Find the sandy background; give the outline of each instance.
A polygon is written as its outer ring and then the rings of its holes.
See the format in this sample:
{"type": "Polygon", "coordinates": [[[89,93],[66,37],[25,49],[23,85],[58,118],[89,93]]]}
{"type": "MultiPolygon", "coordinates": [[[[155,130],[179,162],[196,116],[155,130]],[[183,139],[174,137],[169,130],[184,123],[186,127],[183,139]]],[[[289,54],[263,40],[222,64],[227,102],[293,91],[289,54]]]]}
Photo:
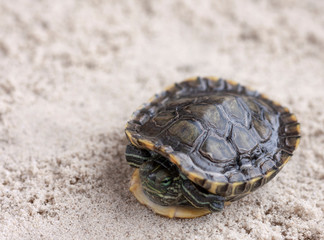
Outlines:
{"type": "Polygon", "coordinates": [[[66,1],[0,0],[0,229],[0,239],[312,239],[324,239],[324,1],[300,1],[287,0],[255,1],[186,1],[173,0],[165,1],[78,1],[66,1]],[[156,215],[138,203],[128,190],[132,169],[127,165],[123,154],[126,142],[124,126],[132,111],[156,92],[175,82],[194,75],[214,75],[229,78],[255,88],[287,106],[297,115],[302,127],[302,139],[299,149],[283,171],[269,184],[256,192],[226,208],[223,212],[192,220],[170,220],[156,215]]]}

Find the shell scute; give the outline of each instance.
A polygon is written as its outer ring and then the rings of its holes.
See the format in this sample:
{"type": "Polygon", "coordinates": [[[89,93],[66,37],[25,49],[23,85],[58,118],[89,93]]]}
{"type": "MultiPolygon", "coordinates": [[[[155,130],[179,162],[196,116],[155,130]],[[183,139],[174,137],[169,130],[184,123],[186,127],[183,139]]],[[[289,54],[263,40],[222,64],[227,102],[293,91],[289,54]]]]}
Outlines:
{"type": "Polygon", "coordinates": [[[223,136],[226,132],[226,131],[228,124],[228,120],[224,115],[217,105],[202,105],[198,104],[200,105],[192,105],[187,107],[186,110],[190,112],[193,115],[202,120],[207,122],[213,126],[215,131],[220,135],[223,136]]]}
{"type": "Polygon", "coordinates": [[[251,98],[244,96],[242,98],[246,105],[247,105],[248,109],[250,109],[252,112],[253,113],[257,115],[260,115],[260,108],[251,98]]]}
{"type": "Polygon", "coordinates": [[[152,120],[155,124],[155,125],[159,127],[163,127],[172,122],[176,115],[174,112],[168,112],[164,111],[157,114],[157,115],[152,118],[152,120]]]}
{"type": "Polygon", "coordinates": [[[260,120],[255,118],[255,119],[252,120],[254,129],[255,129],[259,136],[261,141],[263,141],[269,138],[271,134],[271,128],[264,122],[266,121],[260,121],[260,120]]]}
{"type": "Polygon", "coordinates": [[[240,126],[233,126],[232,133],[232,138],[239,152],[242,153],[247,152],[251,150],[257,146],[258,142],[253,133],[245,128],[240,126]]]}
{"type": "Polygon", "coordinates": [[[248,112],[242,107],[237,98],[233,97],[227,97],[225,101],[222,104],[226,113],[229,117],[229,119],[233,119],[235,122],[239,122],[240,123],[246,127],[248,127],[249,123],[249,119],[248,112]]]}
{"type": "Polygon", "coordinates": [[[236,157],[237,154],[235,150],[229,142],[228,142],[223,138],[221,138],[214,134],[211,135],[207,137],[207,138],[200,149],[201,154],[205,156],[210,159],[214,162],[224,162],[233,161],[236,157]]]}
{"type": "Polygon", "coordinates": [[[245,176],[237,169],[233,170],[228,172],[226,172],[226,175],[229,180],[229,182],[233,183],[234,182],[243,182],[245,180],[245,176]]]}
{"type": "Polygon", "coordinates": [[[202,134],[203,130],[203,129],[200,123],[195,121],[189,120],[180,120],[176,122],[168,129],[169,133],[174,136],[178,138],[181,142],[186,144],[192,146],[197,138],[202,134]]]}

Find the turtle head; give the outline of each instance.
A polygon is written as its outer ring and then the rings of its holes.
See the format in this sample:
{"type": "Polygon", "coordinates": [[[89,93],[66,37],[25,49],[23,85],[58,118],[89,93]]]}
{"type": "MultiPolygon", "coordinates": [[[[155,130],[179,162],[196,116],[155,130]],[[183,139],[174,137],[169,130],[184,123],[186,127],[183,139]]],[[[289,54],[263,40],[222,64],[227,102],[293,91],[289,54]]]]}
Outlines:
{"type": "Polygon", "coordinates": [[[133,167],[139,168],[140,178],[144,193],[154,202],[161,205],[176,205],[180,203],[183,198],[181,190],[182,179],[179,175],[178,169],[170,161],[159,154],[154,152],[143,149],[138,148],[130,144],[127,146],[125,154],[127,162],[133,167]]]}
{"type": "Polygon", "coordinates": [[[181,181],[178,170],[173,166],[166,160],[165,163],[161,163],[162,157],[160,159],[156,159],[147,161],[142,164],[139,169],[140,177],[143,189],[146,195],[154,202],[161,205],[177,205],[182,197],[181,186],[181,181]]]}

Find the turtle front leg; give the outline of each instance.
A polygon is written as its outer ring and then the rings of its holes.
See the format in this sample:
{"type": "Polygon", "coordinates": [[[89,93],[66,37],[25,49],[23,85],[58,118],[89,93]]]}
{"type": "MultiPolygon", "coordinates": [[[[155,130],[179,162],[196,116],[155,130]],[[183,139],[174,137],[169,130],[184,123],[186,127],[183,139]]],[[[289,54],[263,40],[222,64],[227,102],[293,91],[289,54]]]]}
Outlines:
{"type": "Polygon", "coordinates": [[[129,144],[126,148],[125,155],[126,159],[130,166],[137,168],[138,168],[145,162],[152,158],[150,152],[144,149],[140,149],[136,147],[133,145],[129,144]]]}
{"type": "Polygon", "coordinates": [[[186,179],[184,179],[182,185],[182,191],[184,196],[194,207],[201,208],[207,208],[211,211],[220,211],[223,209],[225,200],[224,197],[218,196],[214,194],[210,193],[205,193],[199,190],[190,180],[186,179]]]}

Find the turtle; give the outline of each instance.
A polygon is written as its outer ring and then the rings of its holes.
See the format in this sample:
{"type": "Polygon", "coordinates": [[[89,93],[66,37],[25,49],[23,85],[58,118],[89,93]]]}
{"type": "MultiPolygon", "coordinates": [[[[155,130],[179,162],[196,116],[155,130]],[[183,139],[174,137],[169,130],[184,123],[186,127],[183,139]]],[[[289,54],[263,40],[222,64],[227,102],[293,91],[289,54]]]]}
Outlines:
{"type": "Polygon", "coordinates": [[[152,98],[135,111],[126,125],[125,132],[129,142],[125,151],[125,158],[129,165],[136,168],[132,176],[130,191],[134,194],[138,201],[152,209],[155,213],[171,218],[196,218],[212,212],[222,211],[224,207],[256,190],[274,178],[277,174],[290,159],[300,140],[300,126],[295,115],[275,101],[270,100],[267,96],[233,81],[214,77],[195,77],[174,84],[152,98]]]}

